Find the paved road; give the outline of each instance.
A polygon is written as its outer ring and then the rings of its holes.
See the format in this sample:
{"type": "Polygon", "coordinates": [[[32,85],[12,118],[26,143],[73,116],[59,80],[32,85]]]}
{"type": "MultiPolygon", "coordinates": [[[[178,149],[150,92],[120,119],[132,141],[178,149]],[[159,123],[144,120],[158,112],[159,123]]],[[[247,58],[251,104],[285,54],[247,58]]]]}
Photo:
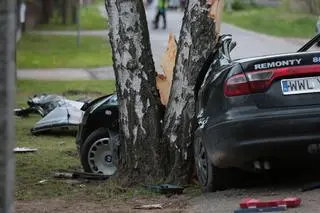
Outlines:
{"type": "MultiPolygon", "coordinates": [[[[222,33],[232,34],[234,39],[238,44],[236,48],[232,53],[232,58],[239,58],[276,53],[295,52],[302,44],[293,40],[288,40],[260,34],[241,29],[237,27],[226,24],[222,24],[222,33]]],[[[169,11],[167,15],[168,22],[168,26],[166,30],[159,29],[157,30],[152,29],[151,23],[156,11],[153,6],[147,9],[147,17],[149,26],[151,45],[156,68],[159,71],[161,71],[160,62],[161,57],[166,48],[169,31],[175,35],[177,40],[179,39],[179,32],[182,21],[183,13],[175,11],[169,11]]],[[[74,78],[77,79],[114,79],[113,71],[111,67],[104,67],[106,68],[90,69],[70,69],[73,71],[68,71],[64,73],[64,79],[69,80],[74,78]]],[[[18,78],[23,79],[59,79],[61,75],[58,75],[59,72],[63,72],[63,69],[54,70],[44,69],[40,69],[36,70],[18,70],[18,78]]],[[[84,35],[107,36],[107,31],[82,31],[81,34],[84,35]]],[[[75,35],[75,32],[54,32],[43,31],[34,33],[52,34],[75,35]]],[[[100,8],[102,15],[106,16],[103,4],[100,8]]]]}
{"type": "Polygon", "coordinates": [[[197,197],[193,199],[189,202],[189,206],[185,212],[192,213],[206,213],[210,212],[215,213],[232,213],[239,208],[239,204],[242,199],[249,197],[264,200],[283,199],[289,197],[298,196],[302,199],[302,203],[301,207],[289,209],[284,212],[293,213],[312,213],[319,212],[320,205],[319,202],[319,190],[310,191],[305,193],[299,192],[299,188],[291,186],[287,187],[279,186],[280,185],[273,187],[257,187],[249,189],[235,189],[206,194],[197,197]]]}
{"type": "Polygon", "coordinates": [[[107,79],[111,79],[111,80],[115,79],[114,73],[112,67],[100,67],[98,68],[88,68],[84,69],[78,68],[68,68],[46,69],[28,69],[18,70],[17,75],[18,79],[26,79],[49,80],[86,80],[107,79]]]}

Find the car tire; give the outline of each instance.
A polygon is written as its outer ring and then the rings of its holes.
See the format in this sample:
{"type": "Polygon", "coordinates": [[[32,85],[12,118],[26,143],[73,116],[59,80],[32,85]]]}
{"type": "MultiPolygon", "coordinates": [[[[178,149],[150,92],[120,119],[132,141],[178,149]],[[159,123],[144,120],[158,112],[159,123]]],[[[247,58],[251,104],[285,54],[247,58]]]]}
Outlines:
{"type": "Polygon", "coordinates": [[[197,173],[198,181],[201,186],[203,191],[206,192],[212,192],[227,189],[230,178],[232,174],[231,175],[231,171],[232,170],[219,168],[213,165],[208,157],[207,153],[206,148],[202,142],[202,141],[201,137],[196,137],[194,142],[194,152],[196,172],[197,173]]]}
{"type": "Polygon", "coordinates": [[[110,138],[108,134],[108,130],[104,128],[99,128],[91,133],[86,139],[84,143],[80,147],[80,157],[81,163],[85,172],[94,173],[98,173],[106,175],[113,175],[116,171],[115,160],[113,149],[110,138]]]}

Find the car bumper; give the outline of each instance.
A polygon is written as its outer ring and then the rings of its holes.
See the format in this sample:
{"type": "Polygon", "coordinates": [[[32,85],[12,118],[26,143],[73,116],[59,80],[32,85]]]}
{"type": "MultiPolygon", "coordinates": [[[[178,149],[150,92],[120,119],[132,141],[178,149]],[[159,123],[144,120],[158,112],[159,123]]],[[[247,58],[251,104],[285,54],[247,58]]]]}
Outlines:
{"type": "Polygon", "coordinates": [[[82,125],[80,124],[78,128],[78,129],[76,137],[76,143],[75,141],[78,153],[80,153],[80,147],[83,142],[82,137],[82,125]]]}
{"type": "Polygon", "coordinates": [[[257,161],[266,160],[273,162],[287,161],[298,161],[314,159],[319,157],[320,145],[320,109],[313,108],[305,110],[280,110],[276,112],[261,111],[254,113],[243,114],[235,116],[231,119],[226,119],[218,123],[208,123],[204,129],[205,134],[205,142],[209,157],[214,165],[220,167],[238,167],[247,169],[251,169],[253,162],[257,161]]]}

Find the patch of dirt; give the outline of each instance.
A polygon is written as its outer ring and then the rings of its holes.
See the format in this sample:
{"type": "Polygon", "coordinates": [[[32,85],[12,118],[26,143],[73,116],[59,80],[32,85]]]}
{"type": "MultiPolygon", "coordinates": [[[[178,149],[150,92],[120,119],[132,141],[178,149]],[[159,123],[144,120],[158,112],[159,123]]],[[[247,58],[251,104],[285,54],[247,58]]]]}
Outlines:
{"type": "Polygon", "coordinates": [[[312,191],[300,192],[303,187],[312,185],[317,182],[320,186],[320,175],[318,171],[314,172],[307,170],[299,169],[292,169],[292,171],[283,171],[278,173],[268,175],[264,173],[260,174],[245,174],[239,181],[243,184],[232,189],[210,193],[203,194],[190,199],[191,194],[181,195],[176,195],[169,197],[164,196],[146,197],[140,197],[123,201],[123,199],[116,200],[106,199],[102,201],[89,201],[82,197],[73,197],[68,200],[54,199],[27,201],[18,201],[15,203],[16,209],[15,213],[50,213],[54,212],[65,213],[103,213],[107,212],[114,213],[136,212],[157,213],[205,213],[209,212],[220,213],[230,213],[239,208],[239,204],[242,199],[250,197],[266,201],[276,199],[282,199],[297,196],[301,198],[302,202],[301,206],[297,208],[289,209],[285,212],[292,213],[312,213],[319,212],[320,206],[320,188],[312,191]],[[150,205],[153,204],[161,204],[165,208],[157,210],[149,210],[135,209],[134,207],[141,205],[150,205]]]}
{"type": "Polygon", "coordinates": [[[97,202],[92,202],[84,200],[77,200],[75,199],[71,200],[51,199],[45,200],[23,201],[15,201],[15,209],[14,213],[54,213],[52,212],[66,213],[125,213],[129,212],[134,213],[138,212],[155,213],[178,213],[183,212],[187,205],[187,197],[183,195],[180,196],[173,196],[169,198],[163,196],[159,197],[152,198],[138,199],[134,199],[125,202],[123,201],[110,200],[106,199],[105,201],[97,202]],[[145,205],[150,204],[160,204],[166,207],[162,209],[154,210],[150,210],[134,209],[135,206],[141,205],[141,204],[145,205]]]}

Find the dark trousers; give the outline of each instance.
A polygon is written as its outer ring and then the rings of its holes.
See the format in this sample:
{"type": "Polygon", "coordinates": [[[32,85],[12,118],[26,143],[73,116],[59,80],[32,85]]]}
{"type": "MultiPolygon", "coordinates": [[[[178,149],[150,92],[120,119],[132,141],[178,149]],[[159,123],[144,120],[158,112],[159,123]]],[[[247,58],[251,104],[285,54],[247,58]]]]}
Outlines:
{"type": "Polygon", "coordinates": [[[157,28],[158,28],[158,27],[160,16],[162,16],[163,20],[163,28],[166,28],[166,12],[165,10],[161,10],[159,9],[155,18],[154,23],[154,27],[157,28]]]}

